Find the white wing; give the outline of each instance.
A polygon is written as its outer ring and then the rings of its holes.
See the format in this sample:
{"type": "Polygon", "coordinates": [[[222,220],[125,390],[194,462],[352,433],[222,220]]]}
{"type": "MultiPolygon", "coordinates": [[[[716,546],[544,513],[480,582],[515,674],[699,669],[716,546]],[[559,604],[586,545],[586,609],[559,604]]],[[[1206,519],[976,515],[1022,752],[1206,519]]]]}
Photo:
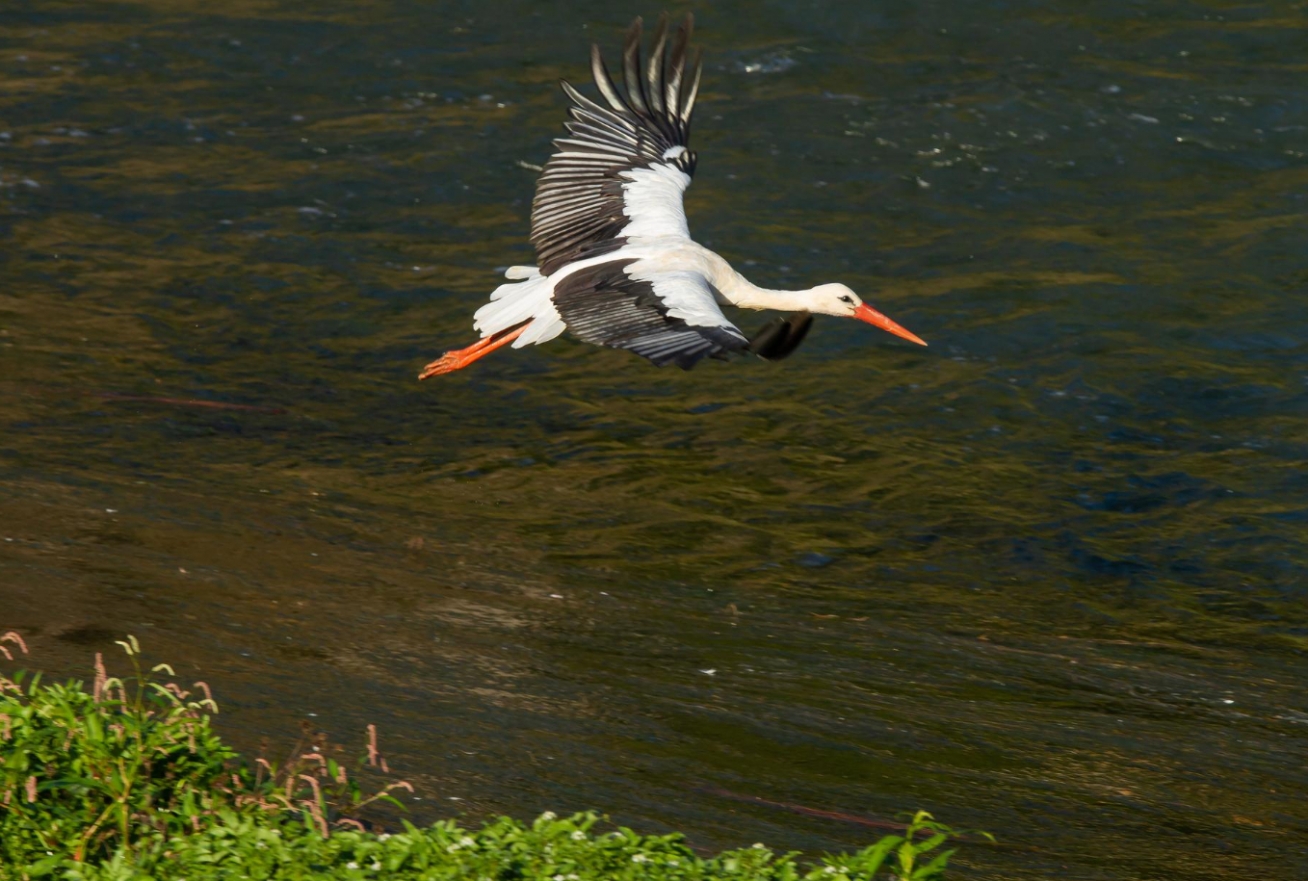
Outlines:
{"type": "Polygon", "coordinates": [[[583,96],[567,82],[561,84],[571,101],[567,126],[571,137],[556,140],[557,151],[547,163],[537,185],[532,214],[532,239],[541,273],[548,276],[569,263],[613,252],[634,236],[690,236],[681,199],[694,171],[696,156],[688,147],[690,124],[702,67],[698,56],[690,66],[693,76],[688,88],[683,88],[692,20],[689,14],[674,38],[670,53],[666,52],[667,18],[660,18],[649,63],[642,78],[640,54],[641,21],[638,17],[627,34],[623,56],[623,89],[614,84],[596,45],[592,47],[591,65],[595,82],[609,107],[603,107],[583,96]]]}

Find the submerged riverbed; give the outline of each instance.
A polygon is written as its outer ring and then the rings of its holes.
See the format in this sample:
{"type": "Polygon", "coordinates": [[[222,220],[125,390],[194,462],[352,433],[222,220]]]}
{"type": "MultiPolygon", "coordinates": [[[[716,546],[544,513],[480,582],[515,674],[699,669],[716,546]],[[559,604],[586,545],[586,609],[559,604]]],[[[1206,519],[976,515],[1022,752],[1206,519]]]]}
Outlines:
{"type": "MultiPolygon", "coordinates": [[[[695,8],[707,64],[694,137],[701,163],[686,202],[693,232],[761,285],[796,288],[839,279],[932,344],[925,351],[854,323],[823,318],[790,361],[657,370],[632,356],[562,340],[419,385],[413,377],[430,357],[473,341],[470,318],[506,265],[533,262],[526,235],[534,175],[564,117],[558,77],[581,83],[591,40],[615,53],[635,6],[252,0],[215,4],[46,2],[0,11],[0,266],[0,624],[30,637],[35,667],[79,675],[124,632],[217,690],[227,732],[248,748],[309,718],[345,742],[375,722],[394,765],[418,785],[413,818],[595,808],[642,829],[691,828],[697,847],[855,848],[881,831],[801,811],[802,807],[883,820],[918,806],[1002,841],[959,853],[974,878],[1301,878],[1308,873],[1308,609],[1306,602],[1308,347],[1304,10],[1288,4],[717,4],[695,8]]],[[[747,331],[767,316],[734,315],[747,331]]]]}

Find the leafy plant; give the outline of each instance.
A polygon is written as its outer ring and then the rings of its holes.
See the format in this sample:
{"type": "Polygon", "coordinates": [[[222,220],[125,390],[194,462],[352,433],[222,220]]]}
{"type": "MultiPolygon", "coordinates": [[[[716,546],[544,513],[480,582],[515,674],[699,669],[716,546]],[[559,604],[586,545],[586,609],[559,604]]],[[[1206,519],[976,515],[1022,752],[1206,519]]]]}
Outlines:
{"type": "MultiPolygon", "coordinates": [[[[21,672],[0,679],[0,825],[0,863],[18,863],[36,856],[67,854],[76,862],[92,860],[173,835],[196,832],[220,810],[300,813],[326,837],[331,823],[362,825],[355,817],[365,805],[388,798],[393,788],[412,788],[402,780],[368,796],[335,758],[328,757],[325,737],[307,732],[283,763],[274,764],[261,757],[253,770],[213,730],[210,717],[219,711],[206,683],[197,682],[188,690],[178,685],[174,670],[164,663],[142,672],[138,640],[130,636],[120,643],[134,671],[126,679],[108,676],[100,653],[95,657],[95,677],[89,693],[81,682],[47,685],[21,672]]],[[[25,653],[21,637],[11,632],[0,638],[0,651],[12,657],[8,644],[25,653]]],[[[370,727],[368,763],[379,764],[375,730],[370,727]]]]}
{"type": "MultiPolygon", "coordinates": [[[[963,833],[937,821],[927,811],[918,811],[908,824],[903,835],[889,835],[863,850],[849,856],[829,856],[826,863],[837,871],[830,873],[835,879],[874,878],[886,863],[890,862],[895,866],[894,877],[898,881],[932,881],[942,876],[955,849],[940,850],[924,863],[919,859],[952,839],[960,838],[963,833]]],[[[985,832],[976,833],[993,843],[993,836],[985,832]]]]}

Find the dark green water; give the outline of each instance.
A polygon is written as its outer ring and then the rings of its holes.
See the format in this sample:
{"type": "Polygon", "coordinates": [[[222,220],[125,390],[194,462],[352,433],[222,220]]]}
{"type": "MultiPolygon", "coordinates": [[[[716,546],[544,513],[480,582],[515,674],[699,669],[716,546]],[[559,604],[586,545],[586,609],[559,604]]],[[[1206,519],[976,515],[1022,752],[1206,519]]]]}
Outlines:
{"type": "Polygon", "coordinates": [[[559,341],[420,385],[415,372],[444,349],[472,342],[470,319],[507,264],[532,262],[527,236],[533,173],[562,124],[557,77],[582,78],[590,40],[613,47],[637,9],[610,3],[39,1],[0,8],[0,626],[28,634],[37,667],[70,674],[129,631],[156,657],[215,684],[225,729],[243,745],[290,732],[306,714],[348,743],[376,722],[395,765],[420,787],[414,817],[596,808],[643,829],[687,828],[698,847],[854,848],[880,832],[747,800],[762,799],[876,818],[923,806],[950,823],[993,831],[1004,847],[964,849],[965,878],[1302,878],[1308,876],[1308,304],[1308,6],[1225,2],[721,4],[695,6],[708,59],[695,139],[702,161],[687,203],[694,233],[768,287],[842,280],[933,344],[926,351],[830,318],[792,360],[658,371],[630,355],[559,341]]]}

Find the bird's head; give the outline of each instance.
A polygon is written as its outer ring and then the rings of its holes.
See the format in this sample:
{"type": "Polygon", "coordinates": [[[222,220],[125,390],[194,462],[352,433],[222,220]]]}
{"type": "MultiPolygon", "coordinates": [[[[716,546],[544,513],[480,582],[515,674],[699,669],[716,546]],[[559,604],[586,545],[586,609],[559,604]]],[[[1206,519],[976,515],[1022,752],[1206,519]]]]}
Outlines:
{"type": "Polygon", "coordinates": [[[830,283],[817,286],[809,291],[813,303],[809,308],[812,312],[856,319],[875,326],[915,343],[925,346],[927,343],[886,316],[869,306],[846,285],[838,283],[830,283]]]}

